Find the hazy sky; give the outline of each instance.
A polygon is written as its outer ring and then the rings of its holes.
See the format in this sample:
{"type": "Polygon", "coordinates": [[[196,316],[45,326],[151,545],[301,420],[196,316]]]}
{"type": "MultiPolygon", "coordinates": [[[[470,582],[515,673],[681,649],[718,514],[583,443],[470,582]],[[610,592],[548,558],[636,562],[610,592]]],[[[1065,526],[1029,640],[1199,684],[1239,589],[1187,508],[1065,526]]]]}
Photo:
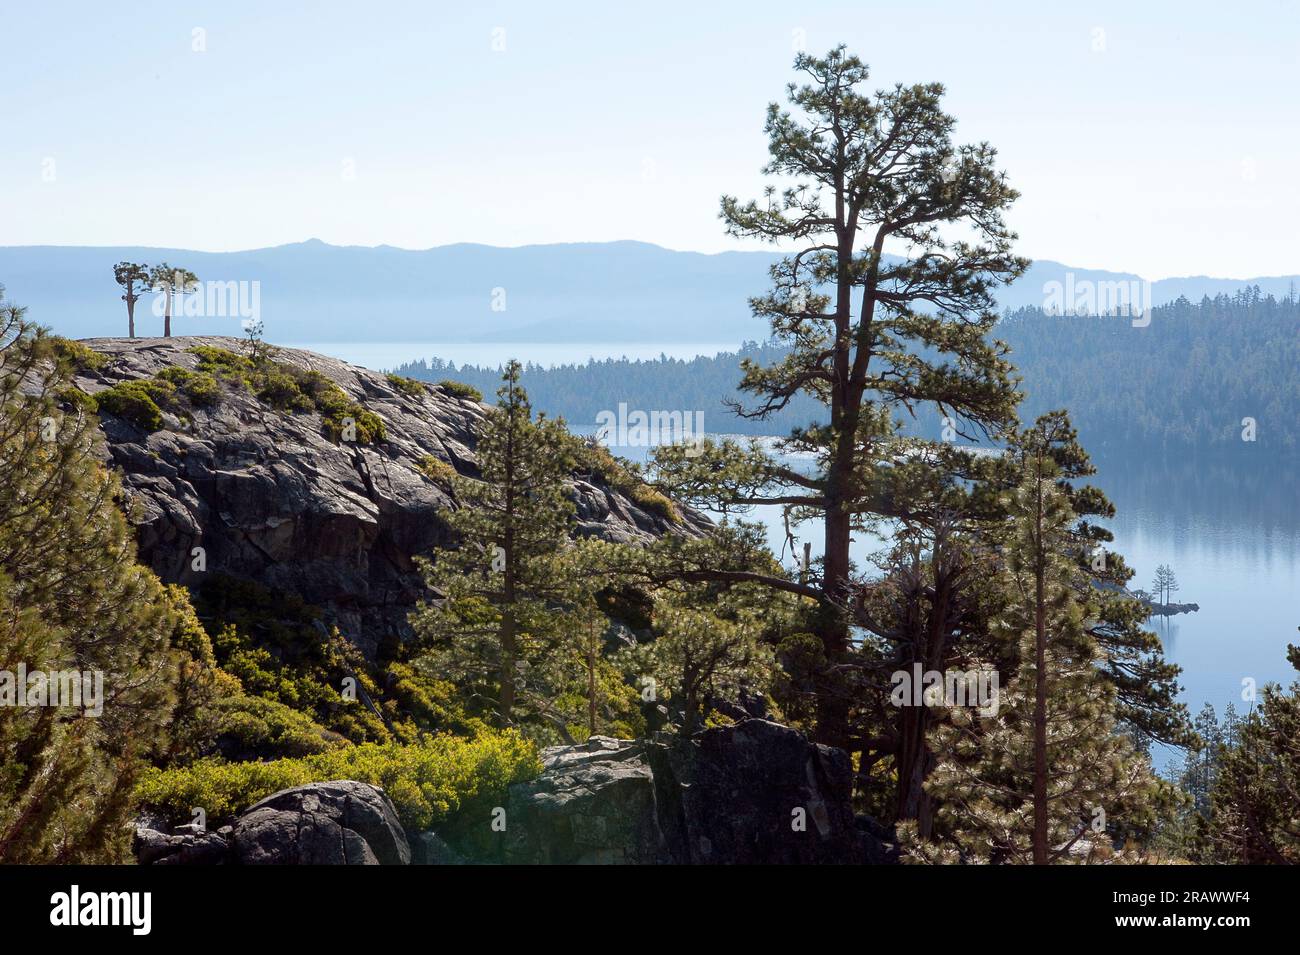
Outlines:
{"type": "Polygon", "coordinates": [[[0,23],[0,244],[135,244],[221,250],[262,247],[316,237],[332,243],[420,248],[461,241],[506,245],[629,238],[708,252],[743,247],[725,236],[717,219],[718,194],[757,195],[766,148],[761,129],[765,104],[783,95],[796,42],[818,53],[842,41],[870,64],[876,83],[942,81],[960,141],[990,140],[1022,197],[1012,215],[1022,254],[1088,267],[1136,271],[1148,278],[1195,274],[1236,277],[1300,272],[1300,81],[1300,8],[1294,2],[1048,2],[654,3],[426,3],[406,2],[20,3],[3,0],[0,23]]]}

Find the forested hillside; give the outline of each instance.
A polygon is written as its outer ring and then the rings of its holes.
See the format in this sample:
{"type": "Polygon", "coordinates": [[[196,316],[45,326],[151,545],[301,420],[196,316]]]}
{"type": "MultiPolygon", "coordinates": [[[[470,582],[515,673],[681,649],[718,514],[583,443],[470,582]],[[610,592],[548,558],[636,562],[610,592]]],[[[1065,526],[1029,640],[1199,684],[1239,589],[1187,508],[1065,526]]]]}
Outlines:
{"type": "MultiPolygon", "coordinates": [[[[1149,325],[1135,327],[1130,318],[1053,316],[1029,307],[1005,315],[994,333],[1011,347],[1011,358],[1023,380],[1022,420],[1029,421],[1051,408],[1069,407],[1085,446],[1095,451],[1111,447],[1212,451],[1241,442],[1243,417],[1255,419],[1257,447],[1289,456],[1300,451],[1293,423],[1300,418],[1300,336],[1300,305],[1292,298],[1277,299],[1254,288],[1193,303],[1183,299],[1154,309],[1149,325]]],[[[784,409],[764,420],[746,420],[731,413],[724,402],[745,398],[737,390],[740,358],[771,364],[784,353],[776,346],[747,343],[737,351],[693,359],[608,360],[547,368],[527,364],[522,377],[538,408],[566,418],[574,427],[595,426],[597,415],[625,401],[629,408],[702,411],[706,430],[718,433],[782,434],[821,417],[825,407],[807,394],[796,395],[784,409]]],[[[454,379],[491,393],[500,370],[433,361],[404,364],[398,373],[430,381],[454,379]]],[[[941,420],[932,415],[907,424],[906,431],[929,437],[939,436],[941,420]]]]}

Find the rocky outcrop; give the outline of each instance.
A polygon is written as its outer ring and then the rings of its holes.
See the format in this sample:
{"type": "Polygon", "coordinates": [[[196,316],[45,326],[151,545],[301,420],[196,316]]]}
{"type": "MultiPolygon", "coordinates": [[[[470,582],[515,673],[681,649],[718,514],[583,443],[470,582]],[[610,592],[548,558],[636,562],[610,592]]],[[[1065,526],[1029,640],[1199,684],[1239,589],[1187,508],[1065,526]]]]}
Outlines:
{"type": "Polygon", "coordinates": [[[1149,611],[1152,616],[1170,616],[1199,611],[1199,605],[1195,603],[1180,604],[1176,603],[1158,603],[1150,601],[1144,601],[1149,611]]]}
{"type": "Polygon", "coordinates": [[[845,752],[808,741],[799,731],[764,720],[749,719],[732,726],[709,729],[686,741],[668,734],[647,742],[594,737],[579,745],[547,748],[543,753],[543,772],[535,779],[511,787],[501,807],[491,807],[493,826],[479,809],[439,830],[406,837],[389,799],[376,787],[346,780],[296,787],[269,796],[214,833],[181,826],[170,831],[146,821],[137,828],[135,850],[140,864],[460,864],[466,862],[521,864],[876,864],[896,861],[889,834],[865,817],[855,817],[851,805],[852,768],[845,752]]]}
{"type": "Polygon", "coordinates": [[[549,748],[543,752],[544,771],[537,779],[511,788],[507,804],[504,861],[527,864],[649,864],[673,861],[671,848],[662,824],[656,781],[645,743],[593,737],[581,745],[549,748]]]}
{"type": "Polygon", "coordinates": [[[765,720],[751,719],[730,727],[707,730],[692,739],[650,751],[665,809],[665,826],[675,861],[701,864],[858,863],[883,860],[883,852],[858,827],[851,805],[853,770],[845,751],[811,742],[796,730],[765,720]]]}
{"type": "MultiPolygon", "coordinates": [[[[476,434],[485,414],[485,406],[434,387],[411,389],[398,388],[383,374],[310,352],[280,348],[276,360],[321,373],[385,423],[386,440],[368,445],[331,440],[315,412],[276,412],[244,389],[226,385],[215,405],[194,408],[192,422],[165,415],[163,429],[149,433],[129,421],[100,412],[111,465],[120,471],[124,490],[135,510],[141,559],[167,581],[196,586],[220,573],[293,595],[322,610],[326,621],[372,656],[383,641],[409,639],[408,614],[427,593],[414,558],[448,542],[447,529],[436,512],[453,504],[446,490],[420,470],[428,455],[471,477],[477,473],[476,434]],[[194,548],[203,548],[204,569],[195,569],[194,548]]],[[[242,352],[244,343],[232,338],[180,337],[163,339],[90,339],[83,343],[110,360],[103,368],[79,374],[77,385],[91,395],[122,381],[149,378],[167,367],[196,368],[199,359],[190,349],[205,344],[242,352]]],[[[615,490],[575,475],[572,490],[578,513],[577,533],[623,542],[645,541],[667,533],[700,533],[707,519],[685,507],[681,525],[642,508],[615,490]]]]}
{"type": "Polygon", "coordinates": [[[138,826],[134,847],[139,864],[348,865],[405,865],[411,861],[411,850],[391,802],[379,788],[355,781],[341,780],[296,787],[273,794],[242,813],[233,824],[211,833],[183,826],[169,834],[147,826],[138,826]]]}
{"type": "Polygon", "coordinates": [[[845,752],[810,742],[796,730],[761,719],[750,719],[733,726],[710,729],[687,741],[667,735],[655,741],[621,741],[597,736],[580,745],[550,748],[543,752],[544,771],[537,779],[511,787],[505,808],[507,824],[496,861],[519,864],[574,863],[681,864],[881,863],[892,861],[892,850],[869,820],[855,818],[851,805],[852,766],[845,752]]]}

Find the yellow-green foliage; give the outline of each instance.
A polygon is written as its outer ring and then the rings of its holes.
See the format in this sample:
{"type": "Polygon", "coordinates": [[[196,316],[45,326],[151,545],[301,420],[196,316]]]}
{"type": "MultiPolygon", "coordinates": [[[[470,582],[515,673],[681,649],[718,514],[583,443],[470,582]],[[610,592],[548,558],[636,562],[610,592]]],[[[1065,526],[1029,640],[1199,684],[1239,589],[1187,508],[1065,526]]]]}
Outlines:
{"type": "Polygon", "coordinates": [[[251,757],[274,756],[303,756],[322,752],[347,744],[344,738],[319,726],[306,715],[277,701],[245,694],[240,692],[225,695],[212,703],[211,712],[215,725],[217,746],[224,753],[251,757]]]}
{"type": "Polygon", "coordinates": [[[347,746],[311,756],[262,762],[227,763],[209,759],[184,767],[144,772],[135,792],[139,803],[175,818],[188,818],[192,807],[203,807],[212,820],[228,818],[278,790],[304,784],[339,779],[355,780],[381,786],[392,800],[405,827],[412,831],[426,830],[472,802],[487,805],[502,798],[508,785],[534,777],[542,769],[534,746],[511,731],[485,731],[474,737],[435,736],[410,745],[391,743],[347,746]]]}
{"type": "Polygon", "coordinates": [[[78,371],[98,371],[110,362],[108,357],[97,352],[80,342],[59,336],[50,336],[47,340],[49,348],[57,358],[65,361],[78,371]]]}
{"type": "Polygon", "coordinates": [[[449,394],[457,397],[464,398],[478,402],[482,401],[482,393],[477,389],[470,385],[460,382],[452,380],[444,380],[437,383],[439,387],[449,394]]]}
{"type": "Polygon", "coordinates": [[[162,411],[167,411],[184,416],[191,406],[211,407],[220,400],[221,388],[216,376],[207,372],[196,372],[176,366],[162,369],[154,378],[132,380],[120,382],[101,392],[93,398],[95,408],[133,422],[148,431],[157,431],[163,427],[162,411]]]}
{"type": "Polygon", "coordinates": [[[425,384],[415,379],[394,374],[389,372],[386,377],[388,381],[394,388],[410,397],[417,398],[423,396],[427,393],[425,384]]]}
{"type": "Polygon", "coordinates": [[[239,382],[267,405],[284,412],[319,412],[325,431],[334,441],[345,437],[349,419],[354,424],[356,442],[366,444],[386,440],[385,426],[381,419],[348,396],[340,387],[321,373],[264,357],[257,359],[212,346],[195,346],[190,352],[199,357],[199,371],[239,382]]]}
{"type": "Polygon", "coordinates": [[[94,396],[98,409],[133,423],[145,430],[151,432],[160,430],[163,426],[162,408],[172,405],[176,387],[169,382],[152,379],[144,379],[120,382],[94,396]]]}
{"type": "Polygon", "coordinates": [[[322,633],[319,611],[293,595],[273,591],[251,582],[213,574],[199,591],[197,607],[208,621],[216,658],[222,669],[238,679],[248,695],[276,701],[310,716],[315,722],[356,742],[389,739],[389,732],[380,719],[361,701],[345,701],[341,693],[344,677],[356,677],[359,687],[373,699],[380,694],[359,651],[336,632],[322,633]]]}
{"type": "Polygon", "coordinates": [[[425,454],[419,459],[417,466],[422,474],[436,483],[446,488],[450,488],[458,473],[450,464],[432,455],[425,454]]]}
{"type": "Polygon", "coordinates": [[[212,374],[205,372],[197,372],[179,367],[170,367],[160,370],[155,378],[171,383],[195,405],[205,407],[210,407],[216,404],[220,397],[220,385],[212,374]]]}
{"type": "Polygon", "coordinates": [[[579,467],[599,476],[608,486],[622,493],[643,509],[656,513],[674,523],[681,523],[681,516],[673,502],[664,495],[641,480],[640,476],[619,460],[603,445],[585,441],[575,440],[577,455],[580,462],[579,467]]]}
{"type": "Polygon", "coordinates": [[[195,346],[189,351],[199,358],[198,370],[220,377],[236,378],[248,384],[248,379],[255,370],[254,362],[246,356],[213,346],[195,346]]]}

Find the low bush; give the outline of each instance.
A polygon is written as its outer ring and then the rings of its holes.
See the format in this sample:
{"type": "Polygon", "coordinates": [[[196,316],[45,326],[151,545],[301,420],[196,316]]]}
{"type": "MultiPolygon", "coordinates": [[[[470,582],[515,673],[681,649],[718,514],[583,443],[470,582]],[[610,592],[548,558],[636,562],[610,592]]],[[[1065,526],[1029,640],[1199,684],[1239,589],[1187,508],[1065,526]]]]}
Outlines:
{"type": "Polygon", "coordinates": [[[257,359],[212,346],[196,346],[190,351],[199,358],[199,371],[238,381],[264,403],[278,410],[291,413],[316,411],[321,415],[324,432],[333,440],[354,440],[363,445],[387,439],[383,420],[353,400],[345,391],[323,374],[264,356],[257,359]]]}
{"type": "Polygon", "coordinates": [[[454,481],[459,475],[455,468],[450,464],[432,455],[425,454],[419,460],[417,466],[421,473],[426,477],[445,488],[450,489],[454,481]]]}
{"type": "Polygon", "coordinates": [[[168,367],[160,371],[155,377],[172,384],[196,406],[211,407],[218,403],[221,393],[221,388],[215,376],[208,372],[194,371],[179,367],[168,367]]]}
{"type": "Polygon", "coordinates": [[[471,385],[452,380],[443,380],[438,383],[438,387],[450,395],[471,400],[477,402],[482,402],[483,398],[482,393],[471,385]]]}
{"type": "Polygon", "coordinates": [[[426,387],[423,383],[414,379],[394,374],[389,372],[386,376],[389,383],[400,392],[410,397],[417,398],[427,394],[426,387]]]}
{"type": "Polygon", "coordinates": [[[512,731],[486,730],[473,737],[434,736],[413,744],[371,743],[343,747],[310,756],[269,761],[232,763],[208,759],[186,766],[145,771],[134,793],[140,804],[174,819],[190,818],[192,807],[202,807],[211,820],[227,819],[276,791],[309,783],[340,779],[355,780],[381,786],[395,805],[403,825],[410,831],[427,830],[469,804],[489,805],[502,799],[509,784],[533,778],[542,770],[535,747],[512,731]]]}
{"type": "Polygon", "coordinates": [[[55,356],[71,365],[77,371],[98,371],[108,364],[110,359],[80,342],[60,336],[51,336],[47,339],[50,348],[55,356]]]}
{"type": "Polygon", "coordinates": [[[176,388],[170,382],[153,379],[120,382],[94,396],[98,409],[128,421],[149,432],[159,431],[163,426],[162,408],[170,406],[174,399],[176,388]]]}

